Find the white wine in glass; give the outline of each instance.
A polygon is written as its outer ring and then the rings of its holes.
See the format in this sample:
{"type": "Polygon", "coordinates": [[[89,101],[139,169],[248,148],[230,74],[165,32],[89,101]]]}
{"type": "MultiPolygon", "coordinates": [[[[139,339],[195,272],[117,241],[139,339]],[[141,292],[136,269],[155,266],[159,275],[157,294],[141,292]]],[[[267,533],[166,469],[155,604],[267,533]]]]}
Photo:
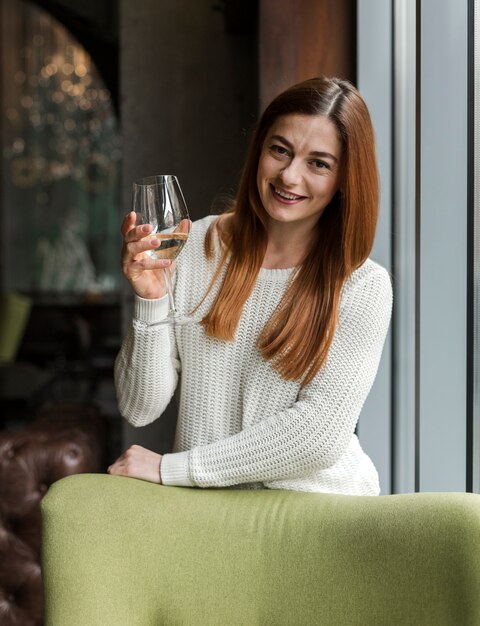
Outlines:
{"type": "Polygon", "coordinates": [[[176,232],[164,232],[155,234],[151,234],[146,237],[146,239],[156,239],[160,241],[160,244],[157,248],[147,251],[148,255],[155,259],[168,259],[173,260],[177,258],[188,238],[188,233],[182,232],[176,232]]]}
{"type": "MultiPolygon", "coordinates": [[[[136,224],[148,224],[152,225],[152,232],[146,238],[151,239],[158,239],[159,245],[155,248],[145,252],[154,259],[176,259],[187,241],[190,227],[190,220],[185,200],[176,176],[170,175],[156,175],[136,180],[133,184],[133,209],[137,215],[136,224]]],[[[165,284],[169,300],[169,312],[165,319],[149,325],[190,323],[194,320],[189,316],[180,314],[176,311],[171,282],[170,268],[163,268],[165,284]]]]}

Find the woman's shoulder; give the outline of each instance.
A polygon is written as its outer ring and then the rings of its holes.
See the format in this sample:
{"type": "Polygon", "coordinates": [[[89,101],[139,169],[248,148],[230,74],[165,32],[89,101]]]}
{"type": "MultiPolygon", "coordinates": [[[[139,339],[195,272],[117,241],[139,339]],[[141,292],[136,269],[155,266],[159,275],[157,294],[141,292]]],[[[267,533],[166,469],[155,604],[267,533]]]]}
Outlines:
{"type": "Polygon", "coordinates": [[[192,225],[191,234],[195,234],[197,236],[204,236],[208,229],[219,217],[218,215],[207,215],[197,220],[193,221],[192,225]]]}
{"type": "Polygon", "coordinates": [[[208,231],[211,226],[213,227],[214,223],[218,218],[218,216],[212,215],[208,215],[192,222],[192,225],[188,239],[187,245],[185,249],[195,250],[199,249],[203,249],[205,238],[208,231]]]}
{"type": "Polygon", "coordinates": [[[182,257],[192,257],[197,264],[201,260],[217,259],[220,250],[218,232],[217,233],[216,222],[222,218],[218,215],[207,215],[197,220],[193,221],[187,243],[182,253],[182,257]],[[212,256],[210,258],[207,250],[211,251],[212,256]]]}
{"type": "Polygon", "coordinates": [[[364,299],[369,306],[381,303],[387,305],[387,308],[391,308],[392,298],[392,282],[390,274],[383,266],[369,258],[365,262],[352,273],[345,283],[342,295],[342,300],[344,304],[352,298],[356,301],[364,299]]]}
{"type": "Polygon", "coordinates": [[[367,258],[362,265],[357,268],[351,275],[345,284],[353,287],[361,283],[378,282],[391,287],[391,278],[389,272],[381,265],[370,258],[367,258]]]}
{"type": "Polygon", "coordinates": [[[207,236],[208,246],[215,254],[223,247],[224,241],[228,236],[231,213],[218,214],[209,215],[193,222],[189,240],[194,241],[197,245],[205,243],[207,236]]]}

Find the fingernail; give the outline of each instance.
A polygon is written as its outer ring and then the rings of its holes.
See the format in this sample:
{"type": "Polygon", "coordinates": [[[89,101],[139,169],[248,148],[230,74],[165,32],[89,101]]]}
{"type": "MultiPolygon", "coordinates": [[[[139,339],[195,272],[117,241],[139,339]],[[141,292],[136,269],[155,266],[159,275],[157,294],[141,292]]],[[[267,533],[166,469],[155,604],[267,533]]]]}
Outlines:
{"type": "Polygon", "coordinates": [[[150,244],[154,247],[158,246],[159,245],[159,241],[155,238],[150,240],[150,244]]]}
{"type": "Polygon", "coordinates": [[[146,233],[150,231],[150,226],[148,225],[143,225],[142,228],[142,232],[145,232],[146,233]]]}

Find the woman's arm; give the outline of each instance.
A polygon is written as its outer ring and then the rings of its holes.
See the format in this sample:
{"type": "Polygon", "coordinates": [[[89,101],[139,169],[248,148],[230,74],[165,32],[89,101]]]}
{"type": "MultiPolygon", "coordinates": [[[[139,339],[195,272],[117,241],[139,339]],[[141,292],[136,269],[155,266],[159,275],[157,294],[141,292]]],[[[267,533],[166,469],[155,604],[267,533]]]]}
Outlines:
{"type": "Polygon", "coordinates": [[[149,300],[135,297],[134,318],[115,362],[115,383],[120,413],[134,426],[143,426],[152,422],[161,415],[170,401],[177,384],[180,364],[176,351],[174,340],[168,327],[162,326],[147,326],[148,322],[157,321],[165,317],[168,311],[168,301],[166,296],[157,300],[149,300]]]}
{"type": "Polygon", "coordinates": [[[379,267],[360,280],[342,302],[340,317],[326,364],[312,382],[300,392],[297,402],[290,408],[278,414],[269,416],[239,433],[226,439],[184,452],[164,455],[162,461],[162,480],[165,484],[206,487],[219,487],[252,482],[269,482],[298,477],[332,466],[340,459],[350,442],[363,404],[374,381],[391,315],[392,295],[390,279],[385,271],[379,267]]]}
{"type": "MultiPolygon", "coordinates": [[[[115,362],[115,382],[120,413],[134,426],[143,426],[153,421],[163,412],[171,398],[177,384],[178,372],[180,365],[174,349],[175,343],[167,328],[157,326],[149,328],[148,323],[162,320],[168,313],[168,302],[165,293],[164,270],[174,273],[175,263],[165,259],[154,259],[144,253],[156,246],[159,242],[148,238],[153,226],[147,224],[136,226],[136,216],[133,211],[125,216],[121,226],[123,241],[121,256],[122,271],[135,293],[134,308],[134,318],[115,362]]],[[[179,228],[187,233],[192,223],[188,220],[183,220],[179,228]]]]}

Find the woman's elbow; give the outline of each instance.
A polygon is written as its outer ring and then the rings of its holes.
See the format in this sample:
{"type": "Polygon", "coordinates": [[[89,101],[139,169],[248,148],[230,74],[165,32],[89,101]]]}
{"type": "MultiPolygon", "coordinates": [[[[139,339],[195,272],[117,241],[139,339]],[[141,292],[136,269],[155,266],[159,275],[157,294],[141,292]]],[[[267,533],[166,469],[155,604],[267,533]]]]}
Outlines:
{"type": "Polygon", "coordinates": [[[119,413],[132,427],[140,427],[145,426],[155,421],[160,416],[160,412],[152,407],[138,406],[133,407],[127,402],[123,402],[119,401],[118,404],[119,413]]]}

